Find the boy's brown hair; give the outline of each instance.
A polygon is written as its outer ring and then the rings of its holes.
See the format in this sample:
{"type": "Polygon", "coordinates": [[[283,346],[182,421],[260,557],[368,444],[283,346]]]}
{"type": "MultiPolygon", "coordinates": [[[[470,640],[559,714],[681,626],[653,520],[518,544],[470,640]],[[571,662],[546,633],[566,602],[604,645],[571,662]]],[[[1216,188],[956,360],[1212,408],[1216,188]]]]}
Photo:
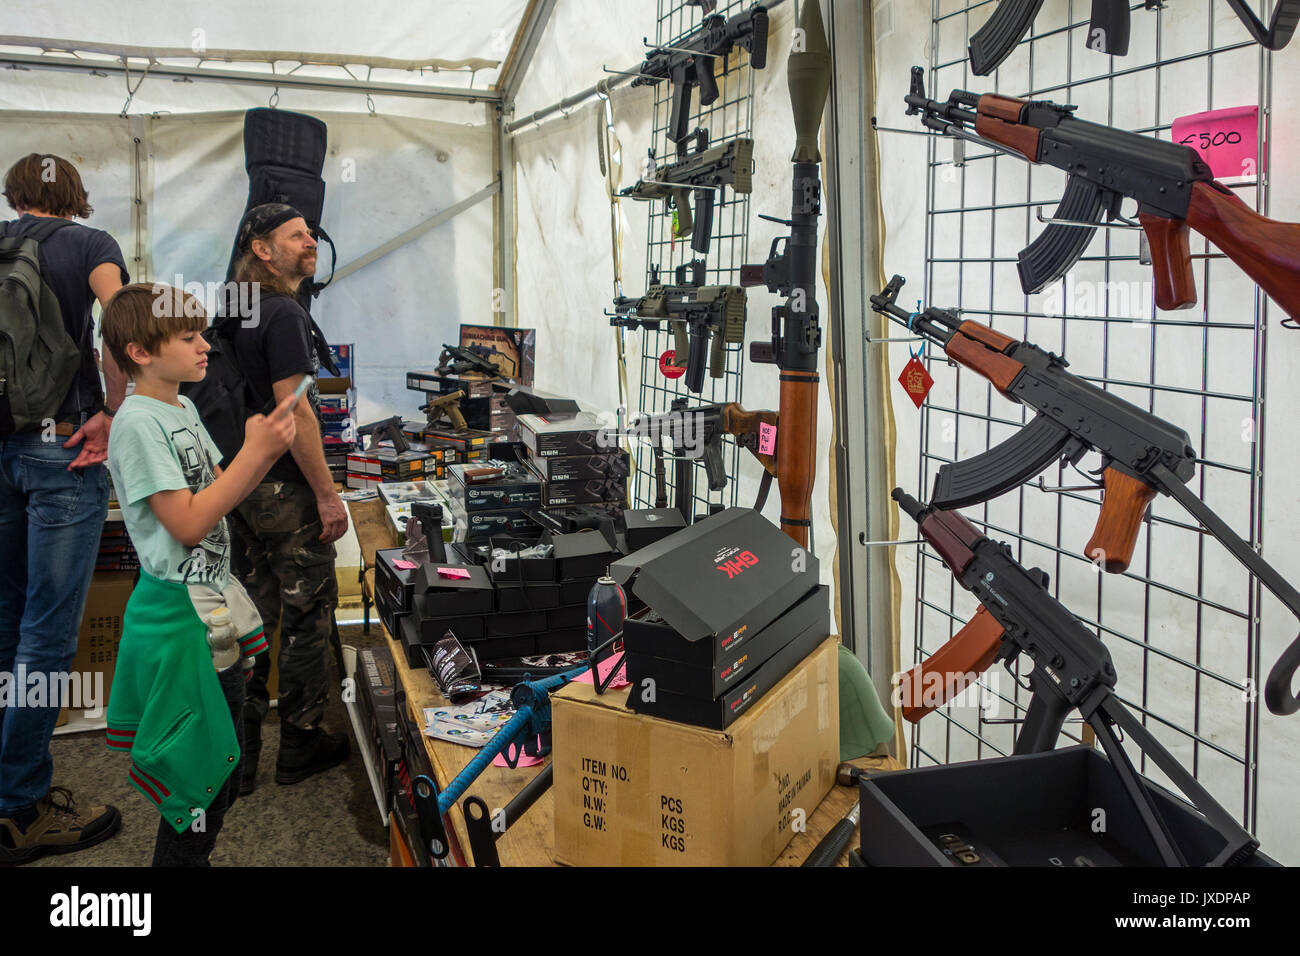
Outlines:
{"type": "Polygon", "coordinates": [[[60,218],[87,218],[94,212],[76,167],[68,160],[53,154],[32,153],[14,163],[5,176],[3,193],[9,205],[16,211],[38,210],[60,218]]]}
{"type": "Polygon", "coordinates": [[[111,297],[103,313],[101,324],[104,343],[121,369],[133,378],[139,374],[139,367],[125,354],[128,343],[135,342],[152,355],[169,338],[187,331],[201,332],[208,327],[206,312],[201,302],[192,294],[162,283],[134,283],[122,287],[111,297]]]}

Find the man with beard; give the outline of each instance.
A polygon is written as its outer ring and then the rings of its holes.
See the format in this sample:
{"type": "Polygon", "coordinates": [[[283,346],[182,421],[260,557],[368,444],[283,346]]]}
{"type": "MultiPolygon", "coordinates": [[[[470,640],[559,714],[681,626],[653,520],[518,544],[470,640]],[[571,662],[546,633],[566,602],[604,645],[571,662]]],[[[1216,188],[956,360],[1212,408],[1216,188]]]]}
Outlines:
{"type": "MultiPolygon", "coordinates": [[[[228,517],[233,539],[232,568],[256,605],[269,632],[280,622],[279,687],[280,748],[276,766],[276,783],[293,784],[344,761],[349,751],[345,734],[327,734],[320,726],[329,684],[327,656],[337,598],[333,542],[345,533],[349,521],[324,457],[318,393],[314,380],[306,393],[310,401],[296,403],[297,433],[290,450],[271,467],[262,481],[228,517]]],[[[234,279],[241,287],[237,298],[248,311],[230,326],[235,361],[246,379],[249,414],[277,405],[294,392],[307,374],[315,378],[321,364],[331,365],[325,338],[297,298],[300,284],[315,274],[317,247],[303,216],[291,206],[272,202],[250,209],[240,223],[234,279]]],[[[245,763],[241,794],[253,791],[261,744],[261,726],[269,707],[269,655],[262,655],[249,679],[244,716],[245,763]]]]}

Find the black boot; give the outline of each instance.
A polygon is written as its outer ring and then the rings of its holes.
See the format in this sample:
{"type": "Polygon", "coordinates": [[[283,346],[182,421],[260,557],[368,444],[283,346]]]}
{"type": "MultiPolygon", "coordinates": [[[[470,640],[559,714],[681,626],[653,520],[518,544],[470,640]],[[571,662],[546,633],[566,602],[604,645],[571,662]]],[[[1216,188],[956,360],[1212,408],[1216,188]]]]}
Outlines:
{"type": "Polygon", "coordinates": [[[247,796],[254,791],[256,784],[256,777],[261,749],[261,722],[257,720],[246,720],[243,724],[243,764],[239,792],[239,796],[247,796]]]}
{"type": "Polygon", "coordinates": [[[346,735],[342,733],[327,733],[320,728],[302,730],[282,722],[280,748],[276,766],[276,783],[281,784],[292,784],[300,782],[314,774],[326,770],[343,762],[348,757],[349,749],[346,735]]]}

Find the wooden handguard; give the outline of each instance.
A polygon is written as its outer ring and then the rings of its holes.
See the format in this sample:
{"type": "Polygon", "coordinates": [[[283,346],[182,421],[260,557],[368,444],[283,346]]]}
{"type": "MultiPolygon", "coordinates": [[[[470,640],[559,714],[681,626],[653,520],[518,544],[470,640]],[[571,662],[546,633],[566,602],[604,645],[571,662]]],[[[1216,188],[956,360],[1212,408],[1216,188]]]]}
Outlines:
{"type": "Polygon", "coordinates": [[[976,676],[989,668],[996,659],[1005,630],[982,604],[976,613],[967,624],[935,653],[900,676],[898,691],[901,695],[901,706],[904,719],[914,723],[944,704],[974,682],[976,676]]]}
{"type": "Polygon", "coordinates": [[[802,548],[808,548],[810,521],[810,503],[816,467],[816,425],[819,375],[815,372],[783,370],[780,376],[780,419],[783,425],[779,439],[780,451],[777,457],[777,480],[781,501],[781,528],[802,548]]]}
{"type": "Polygon", "coordinates": [[[1009,391],[1014,381],[1023,369],[1023,364],[1004,354],[1002,350],[1017,342],[1013,339],[977,322],[965,321],[944,347],[946,354],[955,361],[987,379],[1005,397],[1011,398],[1009,391]]]}
{"type": "Polygon", "coordinates": [[[1158,493],[1157,489],[1110,466],[1103,474],[1104,495],[1098,520],[1092,536],[1085,547],[1085,556],[1101,565],[1107,573],[1120,573],[1126,570],[1131,561],[1142,520],[1150,503],[1158,493]]]}
{"type": "Polygon", "coordinates": [[[1150,243],[1155,284],[1155,299],[1157,308],[1168,311],[1189,308],[1196,304],[1197,296],[1190,254],[1189,238],[1190,232],[1188,222],[1142,213],[1138,217],[1150,243]]]}
{"type": "Polygon", "coordinates": [[[1300,224],[1281,222],[1262,216],[1218,184],[1199,182],[1193,185],[1187,221],[1190,227],[1211,241],[1260,286],[1294,320],[1300,320],[1300,224]]]}

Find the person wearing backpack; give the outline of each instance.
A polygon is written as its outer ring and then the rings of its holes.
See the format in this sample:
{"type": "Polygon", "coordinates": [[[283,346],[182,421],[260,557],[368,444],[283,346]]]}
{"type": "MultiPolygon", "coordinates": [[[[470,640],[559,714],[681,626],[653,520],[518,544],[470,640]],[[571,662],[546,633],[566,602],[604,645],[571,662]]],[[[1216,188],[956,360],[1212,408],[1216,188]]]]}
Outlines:
{"type": "MultiPolygon", "coordinates": [[[[296,409],[297,431],[292,447],[270,469],[261,483],[228,516],[233,539],[232,570],[251,596],[268,628],[280,621],[278,668],[280,743],[275,776],[278,784],[294,784],[340,763],[348,756],[347,734],[326,732],[320,725],[329,689],[328,653],[337,602],[334,542],[346,532],[349,520],[324,457],[318,393],[314,380],[296,409]]],[[[284,203],[267,203],[246,211],[237,234],[234,276],[242,314],[232,322],[230,293],[219,329],[230,345],[230,357],[245,379],[247,414],[262,413],[290,396],[306,376],[315,377],[321,365],[333,365],[324,336],[296,297],[302,283],[315,273],[316,244],[301,212],[284,203]]],[[[269,655],[259,659],[248,684],[244,716],[244,768],[241,795],[253,790],[261,747],[261,725],[269,710],[269,655]]]]}
{"type": "Polygon", "coordinates": [[[49,745],[60,703],[24,693],[35,675],[44,675],[48,687],[70,667],[107,510],[108,480],[105,465],[112,416],[124,398],[125,379],[109,355],[102,357],[108,395],[101,386],[94,348],[92,303],[104,304],[129,279],[120,247],[108,233],[70,222],[93,213],[77,168],[60,156],[33,153],[16,162],[5,175],[3,194],[20,218],[0,225],[0,539],[5,545],[0,567],[0,674],[17,693],[10,703],[0,703],[0,865],[25,862],[43,854],[73,852],[109,839],[120,829],[121,815],[115,807],[78,805],[65,787],[52,787],[53,763],[49,745]]]}

